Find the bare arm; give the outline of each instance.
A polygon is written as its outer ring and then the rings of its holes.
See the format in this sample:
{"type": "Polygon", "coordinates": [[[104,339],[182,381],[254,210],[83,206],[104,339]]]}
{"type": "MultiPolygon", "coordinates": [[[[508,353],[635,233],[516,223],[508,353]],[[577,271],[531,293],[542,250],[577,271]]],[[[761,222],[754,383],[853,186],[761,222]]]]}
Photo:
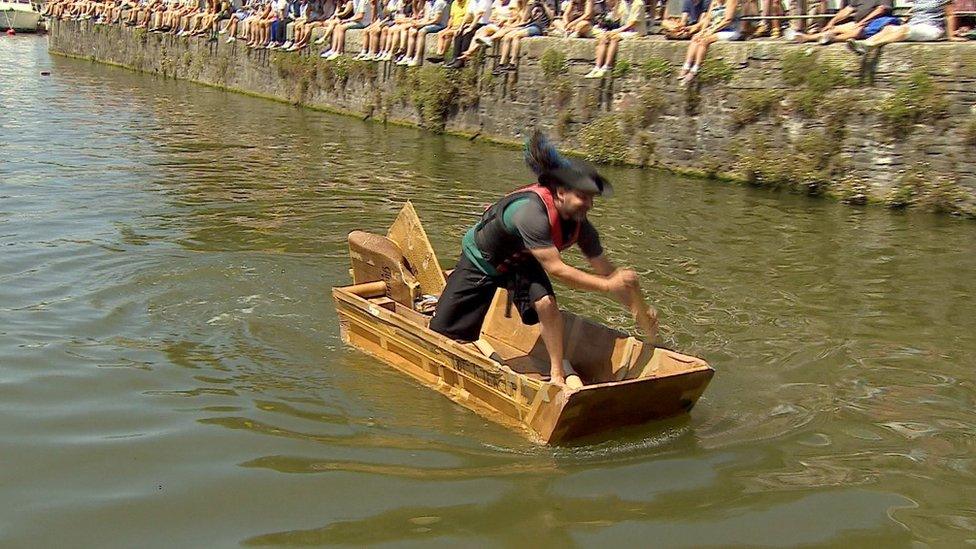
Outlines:
{"type": "Polygon", "coordinates": [[[871,12],[864,18],[857,22],[858,26],[863,26],[872,20],[883,15],[888,12],[888,8],[882,5],[879,5],[871,12]]]}
{"type": "Polygon", "coordinates": [[[854,10],[850,6],[845,6],[832,17],[824,27],[825,30],[832,28],[838,23],[853,14],[854,10]]]}
{"type": "Polygon", "coordinates": [[[717,31],[728,27],[732,22],[737,5],[737,0],[727,0],[723,17],[717,26],[713,26],[717,31]]]}
{"type": "Polygon", "coordinates": [[[566,264],[562,260],[558,250],[554,247],[547,247],[529,250],[548,274],[572,287],[579,289],[600,292],[609,292],[611,287],[607,277],[590,274],[566,264]]]}
{"type": "Polygon", "coordinates": [[[609,276],[617,269],[603,253],[599,256],[587,259],[588,261],[595,272],[602,276],[609,276]]]}

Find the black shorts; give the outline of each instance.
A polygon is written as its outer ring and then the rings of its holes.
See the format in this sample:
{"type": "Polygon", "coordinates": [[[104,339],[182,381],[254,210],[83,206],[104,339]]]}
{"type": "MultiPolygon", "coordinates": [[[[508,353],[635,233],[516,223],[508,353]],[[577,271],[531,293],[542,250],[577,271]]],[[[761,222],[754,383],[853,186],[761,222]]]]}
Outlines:
{"type": "Polygon", "coordinates": [[[455,269],[448,278],[446,286],[439,299],[429,328],[455,340],[473,341],[478,339],[487,312],[498,288],[507,288],[513,305],[518,312],[523,323],[527,325],[537,324],[539,320],[533,304],[541,298],[554,293],[549,277],[539,263],[533,259],[524,262],[507,274],[495,277],[484,274],[463,253],[455,269]]]}

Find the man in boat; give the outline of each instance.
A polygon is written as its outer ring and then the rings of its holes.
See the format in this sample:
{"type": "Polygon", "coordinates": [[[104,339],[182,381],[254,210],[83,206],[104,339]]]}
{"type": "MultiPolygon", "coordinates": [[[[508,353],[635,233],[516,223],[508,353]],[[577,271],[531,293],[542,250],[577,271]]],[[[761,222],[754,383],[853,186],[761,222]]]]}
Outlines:
{"type": "Polygon", "coordinates": [[[526,325],[541,324],[541,334],[550,358],[550,375],[553,383],[564,384],[566,374],[563,367],[563,319],[555,298],[550,276],[578,289],[608,293],[625,305],[629,305],[631,292],[638,286],[634,270],[616,268],[605,255],[597,231],[586,217],[596,196],[608,197],[612,191],[611,184],[590,166],[563,159],[542,134],[536,131],[526,144],[526,160],[537,176],[538,183],[514,191],[486,209],[479,222],[465,234],[462,240],[462,254],[439,299],[430,328],[455,340],[472,341],[478,340],[482,325],[497,288],[503,287],[509,290],[509,306],[514,305],[526,325]],[[561,252],[576,244],[596,274],[591,274],[568,265],[561,259],[561,252]]]}

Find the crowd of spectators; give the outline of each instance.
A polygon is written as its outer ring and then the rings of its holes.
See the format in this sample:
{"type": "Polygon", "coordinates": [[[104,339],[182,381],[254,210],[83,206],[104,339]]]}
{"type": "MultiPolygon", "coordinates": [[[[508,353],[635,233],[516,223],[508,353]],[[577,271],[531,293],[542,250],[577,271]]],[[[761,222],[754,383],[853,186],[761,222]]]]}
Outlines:
{"type": "Polygon", "coordinates": [[[668,40],[688,40],[687,54],[679,75],[681,86],[695,80],[710,45],[718,41],[735,41],[758,38],[822,44],[845,41],[853,53],[863,55],[885,44],[901,41],[976,40],[972,17],[976,14],[976,0],[915,0],[911,6],[894,6],[891,0],[848,0],[833,10],[828,0],[807,6],[807,0],[793,0],[788,9],[781,0],[681,0],[680,9],[668,10],[662,0],[396,0],[50,0],[43,12],[50,17],[93,20],[97,24],[118,24],[146,29],[150,32],[244,42],[248,47],[294,51],[320,46],[319,56],[330,59],[353,53],[345,51],[348,30],[362,29],[361,49],[355,53],[356,59],[416,66],[426,61],[457,69],[472,61],[481,49],[497,54],[496,75],[515,69],[524,39],[545,35],[595,40],[595,63],[585,78],[603,78],[613,69],[620,42],[654,36],[668,40]],[[437,37],[434,52],[425,51],[428,36],[437,37]]]}

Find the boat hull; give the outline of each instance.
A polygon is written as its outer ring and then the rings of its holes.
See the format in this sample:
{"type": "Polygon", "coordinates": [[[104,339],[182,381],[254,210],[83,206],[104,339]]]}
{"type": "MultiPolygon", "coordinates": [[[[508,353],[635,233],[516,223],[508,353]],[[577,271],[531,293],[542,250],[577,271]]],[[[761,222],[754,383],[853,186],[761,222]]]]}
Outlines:
{"type": "Polygon", "coordinates": [[[38,30],[41,17],[40,13],[34,11],[27,6],[19,4],[0,4],[0,27],[4,30],[11,28],[17,32],[35,32],[38,30]]]}
{"type": "MultiPolygon", "coordinates": [[[[343,341],[374,356],[464,406],[497,422],[520,431],[534,441],[545,444],[562,444],[583,436],[605,433],[616,428],[670,417],[688,412],[696,403],[714,374],[713,369],[698,359],[684,361],[686,368],[649,377],[593,384],[574,390],[548,383],[517,372],[479,353],[469,345],[458,343],[430,330],[409,316],[418,314],[393,304],[385,308],[344,288],[333,288],[343,341]]],[[[679,359],[694,359],[663,349],[656,349],[655,353],[673,355],[679,359]]]]}

